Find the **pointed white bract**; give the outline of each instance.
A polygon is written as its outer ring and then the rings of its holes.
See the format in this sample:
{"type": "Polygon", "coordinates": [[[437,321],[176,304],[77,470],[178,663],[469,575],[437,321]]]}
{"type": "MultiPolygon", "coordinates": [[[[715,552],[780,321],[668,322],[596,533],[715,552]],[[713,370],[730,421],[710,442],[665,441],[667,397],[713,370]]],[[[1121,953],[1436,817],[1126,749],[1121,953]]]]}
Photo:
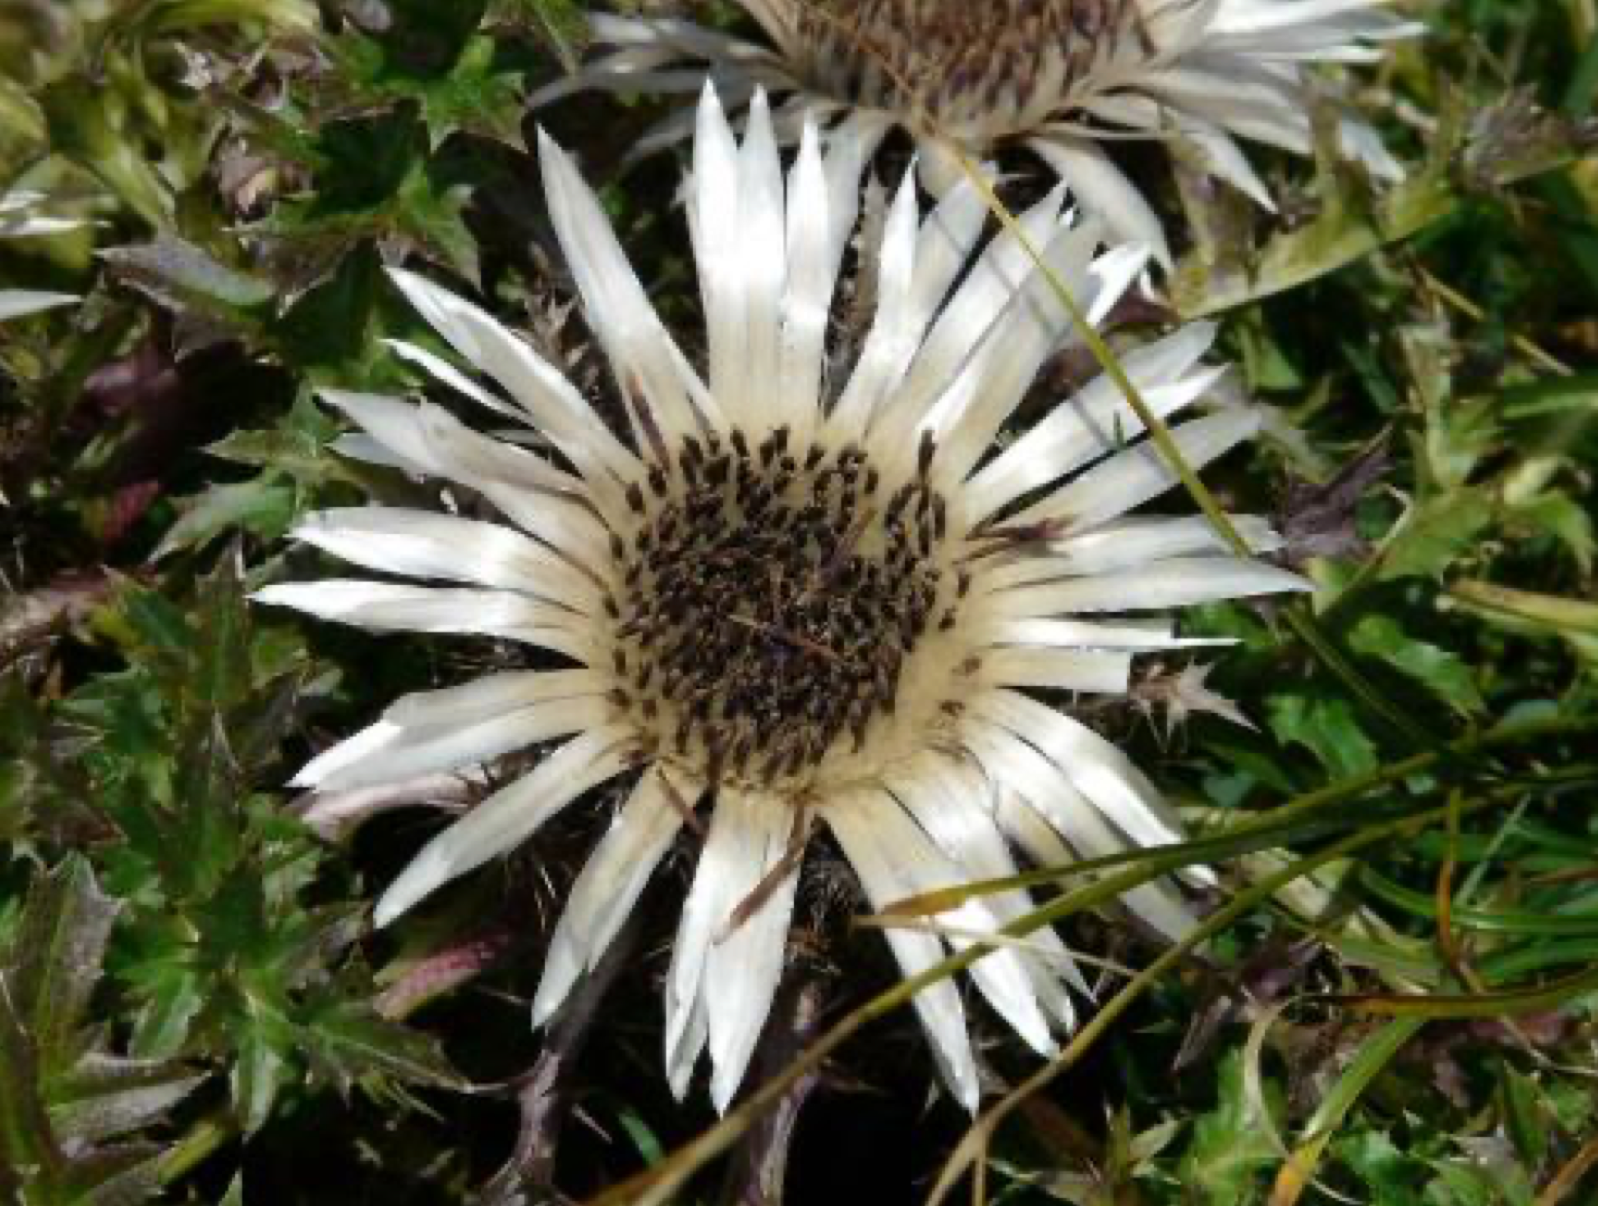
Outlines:
{"type": "MultiPolygon", "coordinates": [[[[1267,209],[1274,203],[1240,144],[1250,141],[1308,155],[1312,144],[1311,92],[1305,70],[1315,64],[1366,64],[1379,60],[1384,44],[1423,30],[1393,14],[1390,0],[915,0],[737,0],[766,35],[766,42],[744,41],[675,19],[602,15],[593,18],[595,56],[581,71],[534,96],[538,105],[586,88],[667,93],[695,89],[696,69],[713,75],[729,104],[763,89],[788,95],[784,116],[812,109],[876,132],[898,124],[917,137],[923,180],[939,194],[964,177],[966,168],[1011,143],[1028,147],[1068,184],[1079,205],[1103,216],[1117,240],[1142,244],[1169,266],[1167,238],[1156,212],[1115,160],[1114,144],[1132,139],[1166,142],[1189,163],[1235,187],[1267,209]]],[[[1367,124],[1346,116],[1340,127],[1342,151],[1380,177],[1397,178],[1401,170],[1367,124]]],[[[674,115],[644,141],[652,149],[687,135],[688,123],[674,115]]]]}
{"type": "MultiPolygon", "coordinates": [[[[688,211],[706,316],[706,378],[678,351],[571,159],[544,139],[541,154],[556,230],[623,403],[617,431],[526,341],[477,307],[408,272],[393,279],[438,333],[438,347],[396,343],[395,351],[498,425],[513,417],[525,431],[492,438],[436,404],[330,390],[323,396],[360,428],[351,447],[366,459],[448,487],[456,511],[354,506],[306,516],[299,540],[384,578],[268,585],[256,600],[371,630],[486,635],[530,646],[535,666],[398,699],[369,727],[315,757],[295,782],[336,798],[456,774],[498,789],[430,841],[380,899],[375,919],[385,925],[454,879],[525,842],[563,808],[616,809],[552,933],[532,1014],[542,1025],[602,958],[675,842],[696,853],[665,984],[666,1076],[680,1095],[708,1052],[712,1100],[724,1110],[738,1092],[783,976],[787,932],[802,890],[804,845],[818,833],[841,848],[873,905],[1016,871],[1015,851],[1044,864],[1182,840],[1153,786],[1112,743],[1058,707],[1063,693],[1126,695],[1135,655],[1217,643],[1176,636],[1171,606],[1304,588],[1297,575],[1234,550],[1199,517],[1126,515],[1176,481],[1109,382],[1094,379],[1019,430],[1015,415],[1045,361],[1082,340],[1045,272],[1100,317],[1142,266],[1146,252],[1102,245],[1104,228],[1064,210],[1059,190],[1022,215],[1015,231],[995,231],[975,190],[957,185],[925,213],[908,180],[887,201],[874,313],[858,353],[840,357],[826,339],[869,132],[824,140],[810,122],[785,168],[765,99],[756,92],[741,138],[708,88],[700,100],[688,211]],[[509,782],[484,764],[546,742],[556,747],[509,782]]],[[[1126,355],[1127,372],[1193,464],[1221,455],[1258,426],[1255,411],[1233,402],[1193,418],[1221,371],[1202,362],[1215,334],[1207,325],[1174,332],[1126,355]]],[[[1049,1054],[1087,985],[1058,938],[1046,931],[989,949],[969,970],[975,993],[1033,1049],[1049,1054]]],[[[1019,890],[969,900],[921,929],[889,928],[888,944],[909,976],[1024,917],[1032,902],[1019,890]]],[[[946,1084],[971,1108],[979,1085],[959,986],[941,979],[913,998],[946,1084]]],[[[1193,924],[1179,887],[1161,882],[1127,894],[1125,909],[1155,934],[1178,937],[1193,924]]],[[[1281,544],[1260,519],[1237,521],[1255,555],[1281,544]]],[[[731,46],[683,29],[695,46],[731,46]]]]}

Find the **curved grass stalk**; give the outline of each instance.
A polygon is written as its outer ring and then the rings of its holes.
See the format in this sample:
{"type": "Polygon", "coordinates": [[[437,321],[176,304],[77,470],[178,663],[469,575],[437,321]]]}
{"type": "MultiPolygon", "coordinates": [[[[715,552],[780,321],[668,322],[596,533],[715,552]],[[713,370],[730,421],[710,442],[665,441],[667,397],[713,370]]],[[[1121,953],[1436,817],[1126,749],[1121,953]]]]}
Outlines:
{"type": "Polygon", "coordinates": [[[1598,730],[1598,718],[1567,720],[1558,717],[1503,724],[1484,732],[1475,732],[1442,747],[1372,770],[1306,794],[1267,812],[1257,814],[1217,834],[1191,841],[1128,851],[1056,867],[1037,869],[1012,876],[977,881],[908,898],[890,905],[883,914],[924,915],[948,911],[971,898],[1051,884],[1153,857],[1168,869],[1229,859],[1286,844],[1294,838],[1326,837],[1369,819],[1325,814],[1330,806],[1434,769],[1447,759],[1470,758],[1485,751],[1548,737],[1573,736],[1598,730]]]}
{"type": "MultiPolygon", "coordinates": [[[[780,1073],[756,1088],[718,1123],[647,1170],[592,1198],[588,1206],[663,1206],[708,1162],[729,1150],[766,1110],[778,1102],[796,1081],[816,1069],[864,1027],[909,1002],[917,992],[970,966],[995,947],[979,942],[887,990],[848,1013],[780,1073]]],[[[1076,1061],[1140,994],[1192,949],[1270,897],[1278,888],[1347,854],[1412,828],[1421,829],[1445,816],[1445,808],[1432,808],[1350,835],[1243,892],[1201,925],[1196,937],[1173,948],[1140,973],[1085,1026],[1061,1057],[1076,1061]]],[[[1051,901],[1004,928],[1003,934],[1018,938],[1072,914],[1112,902],[1126,892],[1192,860],[1191,843],[1153,855],[1146,851],[1099,862],[1135,864],[1051,901]]],[[[1300,815],[1358,797],[1371,788],[1425,768],[1437,755],[1423,754],[1420,766],[1398,764],[1383,771],[1363,774],[1303,796],[1272,812],[1273,817],[1300,815]]],[[[1578,733],[1598,728],[1598,718],[1581,721],[1540,720],[1504,726],[1466,739],[1489,747],[1548,736],[1578,733]]],[[[1500,794],[1465,804],[1463,811],[1472,812],[1497,804],[1500,794]]],[[[1076,873],[1089,864],[1064,869],[1076,873]]]]}
{"type": "Polygon", "coordinates": [[[1362,1045],[1359,1053],[1323,1100],[1305,1126],[1306,1139],[1289,1157],[1278,1173],[1269,1200],[1269,1206],[1293,1206],[1313,1179],[1315,1168],[1338,1127],[1369,1086],[1399,1052],[1425,1025],[1426,1018],[1401,1018],[1390,1023],[1362,1045]]]}
{"type": "MultiPolygon", "coordinates": [[[[1247,542],[1183,456],[1164,421],[1150,409],[1103,335],[1090,323],[1080,305],[1011,212],[996,195],[988,178],[958,145],[950,143],[961,170],[980,193],[989,210],[1013,236],[1042,275],[1102,371],[1111,379],[1147,432],[1156,449],[1229,549],[1241,559],[1253,556],[1247,542]]],[[[1387,701],[1316,622],[1305,606],[1296,602],[1282,609],[1287,624],[1312,652],[1372,713],[1419,747],[1435,750],[1441,741],[1387,701]]]]}
{"type": "Polygon", "coordinates": [[[1075,1066],[1098,1039],[1138,998],[1189,954],[1226,930],[1230,925],[1266,901],[1281,888],[1325,865],[1371,846],[1420,829],[1443,818],[1445,809],[1435,809],[1352,834],[1296,861],[1237,895],[1203,922],[1188,936],[1166,950],[1109,1000],[1081,1028],[1059,1056],[1024,1081],[974,1123],[944,1165],[928,1201],[928,1206],[939,1206],[968,1171],[974,1171],[984,1160],[989,1143],[1002,1122],[1026,1099],[1075,1066]]]}
{"type": "MultiPolygon", "coordinates": [[[[980,942],[899,983],[847,1014],[779,1074],[762,1084],[720,1122],[649,1169],[589,1200],[588,1206],[665,1206],[701,1166],[730,1149],[764,1112],[779,1101],[797,1080],[813,1071],[867,1024],[907,1003],[922,989],[960,972],[997,948],[990,942],[980,942]]],[[[1059,898],[1006,926],[1003,935],[1019,938],[1067,916],[1114,901],[1126,892],[1166,873],[1162,865],[1133,867],[1059,898]]]]}

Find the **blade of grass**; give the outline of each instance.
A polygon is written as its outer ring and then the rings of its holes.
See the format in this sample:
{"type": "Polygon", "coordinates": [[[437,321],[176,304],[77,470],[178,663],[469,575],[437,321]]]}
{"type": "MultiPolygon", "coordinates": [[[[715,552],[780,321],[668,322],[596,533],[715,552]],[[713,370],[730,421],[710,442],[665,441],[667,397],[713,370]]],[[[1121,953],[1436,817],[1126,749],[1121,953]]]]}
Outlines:
{"type": "MultiPolygon", "coordinates": [[[[1060,1055],[1014,1089],[973,1124],[944,1165],[928,1201],[928,1206],[939,1206],[969,1169],[981,1160],[997,1128],[1024,1099],[1041,1090],[1080,1061],[1089,1049],[1133,1003],[1181,960],[1289,884],[1324,865],[1374,845],[1414,832],[1443,818],[1445,809],[1435,808],[1424,813],[1352,834],[1300,859],[1235,896],[1196,927],[1190,935],[1169,948],[1130,981],[1086,1023],[1060,1055]]],[[[1485,807],[1491,798],[1483,798],[1478,805],[1485,807]]]]}
{"type": "MultiPolygon", "coordinates": [[[[797,1079],[811,1072],[865,1026],[908,1002],[919,990],[966,968],[995,948],[981,942],[896,985],[846,1015],[783,1071],[757,1088],[723,1120],[651,1168],[594,1197],[589,1206],[663,1206],[705,1164],[730,1149],[763,1112],[779,1101],[797,1079]]],[[[1130,982],[1085,1028],[1062,1056],[1074,1062],[1142,992],[1197,945],[1295,879],[1343,855],[1443,818],[1447,809],[1435,808],[1349,835],[1318,854],[1294,864],[1240,894],[1198,928],[1195,936],[1166,952],[1130,982]]],[[[1074,913],[1114,901],[1126,892],[1186,862],[1188,853],[1152,856],[1145,850],[1114,860],[1135,865],[1056,899],[1005,928],[1006,935],[1023,935],[1074,913]]],[[[1273,821],[1323,809],[1382,784],[1429,769],[1446,752],[1418,754],[1400,764],[1358,776],[1301,797],[1272,812],[1273,821]]],[[[1555,718],[1513,723],[1462,738],[1456,745],[1500,746],[1545,737],[1573,735],[1598,728],[1598,717],[1570,720],[1555,718]]],[[[1499,801],[1502,791],[1464,805],[1463,812],[1474,812],[1499,801]]]]}
{"type": "Polygon", "coordinates": [[[1320,1159],[1337,1128],[1370,1084],[1426,1023],[1426,1018],[1401,1018],[1390,1023],[1363,1044],[1358,1053],[1306,1124],[1309,1139],[1293,1152],[1278,1174],[1269,1199],[1269,1206],[1293,1206],[1311,1182],[1320,1159]]]}
{"type": "Polygon", "coordinates": [[[1493,1018],[1554,1011],[1577,997],[1598,989],[1598,965],[1569,976],[1531,987],[1486,993],[1462,994],[1393,995],[1389,994],[1329,996],[1321,999],[1329,1004],[1346,1007],[1358,1013],[1383,1016],[1446,1019],[1493,1018]]]}
{"type": "Polygon", "coordinates": [[[1223,860],[1282,845],[1294,838],[1323,837],[1371,819],[1332,811],[1333,806],[1423,773],[1433,773],[1450,758],[1469,759],[1475,754],[1540,739],[1598,731],[1598,718],[1570,719],[1555,717],[1502,724],[1492,729],[1470,733],[1438,750],[1418,754],[1308,793],[1272,810],[1254,815],[1220,833],[1182,843],[1149,847],[995,879],[981,880],[904,899],[888,906],[882,914],[929,915],[955,908],[968,899],[1049,884],[1157,856],[1169,868],[1223,860]]]}

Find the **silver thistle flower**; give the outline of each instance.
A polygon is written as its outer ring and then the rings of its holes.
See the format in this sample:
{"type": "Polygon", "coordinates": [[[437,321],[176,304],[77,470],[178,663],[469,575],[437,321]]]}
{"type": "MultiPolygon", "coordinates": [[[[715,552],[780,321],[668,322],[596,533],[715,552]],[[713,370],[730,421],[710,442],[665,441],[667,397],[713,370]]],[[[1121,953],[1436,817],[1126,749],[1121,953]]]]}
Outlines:
{"type": "MultiPolygon", "coordinates": [[[[697,374],[661,324],[592,194],[562,150],[541,139],[542,174],[560,243],[632,420],[630,433],[613,432],[551,364],[481,310],[411,273],[393,273],[401,290],[462,358],[505,390],[502,397],[420,346],[397,350],[493,413],[533,428],[554,456],[480,434],[435,405],[331,390],[325,396],[364,429],[348,451],[472,489],[502,514],[503,523],[380,506],[323,511],[300,524],[298,538],[367,569],[413,581],[337,580],[267,586],[256,598],[369,629],[490,634],[568,658],[571,668],[513,671],[398,700],[376,724],[314,758],[296,781],[319,791],[349,791],[477,765],[538,742],[566,743],[435,837],[380,899],[376,920],[385,925],[442,885],[529,839],[550,817],[608,781],[628,783],[624,802],[573,887],[550,944],[533,1015],[542,1024],[604,952],[693,809],[712,809],[666,977],[665,1058],[679,1095],[708,1047],[713,1100],[724,1109],[739,1085],[779,981],[805,841],[817,824],[832,833],[874,904],[1016,869],[1010,843],[1043,864],[1180,838],[1153,788],[1118,748],[1034,692],[1126,693],[1134,654],[1190,646],[1159,613],[1182,604],[1303,588],[1295,574],[1229,552],[1200,518],[1125,516],[1175,481],[1114,386],[1100,378],[1066,399],[1001,451],[994,446],[1042,364],[1079,335],[1013,231],[982,241],[987,209],[971,184],[956,185],[923,221],[913,180],[898,188],[884,223],[874,324],[838,390],[823,375],[831,299],[856,216],[862,146],[842,135],[824,156],[816,124],[805,124],[795,165],[785,176],[765,98],[755,95],[741,146],[708,88],[699,108],[688,211],[708,331],[708,376],[697,374]]],[[[1044,932],[1032,948],[1001,947],[972,966],[974,984],[1025,1041],[1042,1053],[1076,1017],[1068,990],[1083,981],[1058,939],[1044,932]]],[[[1061,189],[1020,217],[1021,229],[1096,321],[1140,273],[1147,251],[1101,250],[1101,229],[1063,211],[1061,189]]],[[[1201,363],[1215,331],[1193,325],[1127,355],[1124,365],[1156,412],[1168,417],[1203,400],[1224,370],[1201,363]]],[[[1022,891],[971,901],[943,916],[949,933],[889,930],[888,941],[908,974],[1030,909],[1022,891]]],[[[974,1108],[979,1087],[959,991],[945,980],[914,1000],[953,1094],[974,1108]]],[[[1190,464],[1201,465],[1252,434],[1257,415],[1234,405],[1172,428],[1190,464]]],[[[1176,888],[1162,882],[1129,893],[1127,908],[1165,936],[1186,933],[1191,919],[1176,888]]],[[[1261,521],[1239,520],[1258,550],[1278,543],[1261,521]]]]}

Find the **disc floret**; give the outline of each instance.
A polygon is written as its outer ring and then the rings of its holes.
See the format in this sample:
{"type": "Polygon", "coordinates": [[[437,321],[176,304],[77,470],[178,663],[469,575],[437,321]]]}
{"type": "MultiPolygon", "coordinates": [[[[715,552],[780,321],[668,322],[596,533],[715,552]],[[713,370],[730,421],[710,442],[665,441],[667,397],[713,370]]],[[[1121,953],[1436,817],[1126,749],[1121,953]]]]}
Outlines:
{"type": "Polygon", "coordinates": [[[626,493],[636,524],[631,539],[616,542],[623,591],[615,603],[615,702],[633,714],[657,753],[696,763],[708,777],[767,785],[807,780],[829,757],[860,755],[869,745],[876,724],[897,714],[906,662],[956,626],[962,577],[949,568],[948,506],[930,479],[935,447],[929,436],[908,481],[888,481],[865,450],[853,443],[797,445],[783,426],[756,441],[739,429],[687,438],[665,464],[656,463],[626,493]]]}

